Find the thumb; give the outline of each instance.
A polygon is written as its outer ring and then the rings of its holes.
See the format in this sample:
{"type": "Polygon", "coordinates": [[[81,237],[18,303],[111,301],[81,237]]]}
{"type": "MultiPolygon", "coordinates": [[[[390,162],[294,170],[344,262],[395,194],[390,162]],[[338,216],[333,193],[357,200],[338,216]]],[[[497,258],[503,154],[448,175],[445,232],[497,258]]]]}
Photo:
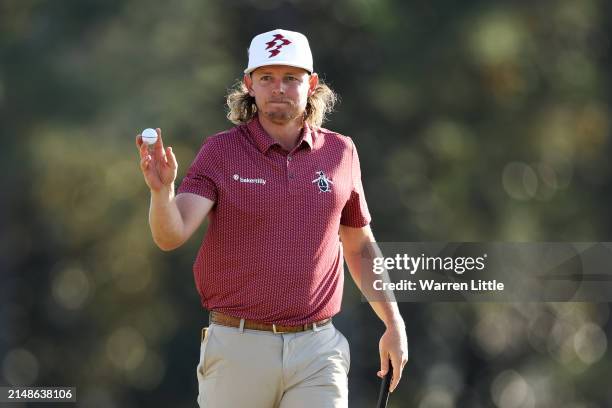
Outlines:
{"type": "Polygon", "coordinates": [[[388,372],[389,366],[389,360],[388,353],[385,351],[381,350],[380,355],[380,371],[376,374],[381,378],[385,376],[388,372]]]}

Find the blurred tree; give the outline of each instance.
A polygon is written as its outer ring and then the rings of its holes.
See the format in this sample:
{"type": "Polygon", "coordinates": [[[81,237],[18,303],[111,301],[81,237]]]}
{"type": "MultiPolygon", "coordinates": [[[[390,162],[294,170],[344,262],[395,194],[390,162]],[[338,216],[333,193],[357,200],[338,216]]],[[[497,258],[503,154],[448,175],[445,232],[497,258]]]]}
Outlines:
{"type": "MultiPolygon", "coordinates": [[[[207,322],[190,277],[191,264],[205,228],[183,248],[166,254],[154,248],[147,226],[148,193],[138,170],[133,138],[143,127],[161,126],[166,143],[174,146],[182,175],[205,137],[231,126],[224,118],[224,93],[241,74],[251,36],[276,27],[302,31],[311,39],[316,69],[344,98],[328,126],[354,138],[360,151],[364,181],[379,241],[473,240],[606,241],[612,230],[610,208],[610,49],[612,5],[602,0],[525,2],[357,0],[180,1],[72,1],[10,0],[0,3],[0,71],[1,187],[0,379],[6,384],[77,385],[79,406],[194,406],[197,392],[194,371],[198,356],[198,328],[207,322]]],[[[608,341],[611,330],[608,304],[401,304],[409,329],[412,354],[401,388],[391,397],[391,407],[535,407],[546,406],[601,407],[612,405],[607,382],[612,370],[608,341]]],[[[348,280],[342,312],[336,320],[351,342],[353,357],[350,377],[351,407],[370,406],[376,395],[377,343],[382,327],[348,280]]]]}

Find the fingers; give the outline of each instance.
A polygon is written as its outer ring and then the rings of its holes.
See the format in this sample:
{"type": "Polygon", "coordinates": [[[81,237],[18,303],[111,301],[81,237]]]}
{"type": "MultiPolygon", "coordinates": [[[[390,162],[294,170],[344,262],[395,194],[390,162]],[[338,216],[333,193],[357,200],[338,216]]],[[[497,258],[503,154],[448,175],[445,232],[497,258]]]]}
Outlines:
{"type": "Polygon", "coordinates": [[[390,392],[393,392],[399,383],[400,379],[401,379],[403,370],[408,360],[407,356],[402,352],[401,354],[397,355],[391,357],[391,361],[393,369],[393,377],[390,386],[390,392]]]}
{"type": "Polygon", "coordinates": [[[143,158],[147,156],[150,156],[147,143],[142,142],[142,138],[140,136],[141,142],[139,147],[140,157],[143,158]]]}
{"type": "Polygon", "coordinates": [[[152,157],[149,155],[145,155],[147,156],[142,157],[140,162],[140,166],[142,171],[145,172],[147,171],[151,163],[152,157]]]}
{"type": "Polygon", "coordinates": [[[172,147],[168,146],[166,149],[166,151],[167,163],[170,168],[174,170],[177,169],[177,164],[176,157],[172,151],[172,147]]]}
{"type": "Polygon", "coordinates": [[[401,370],[403,370],[406,365],[408,361],[408,357],[406,356],[404,357],[403,357],[402,361],[401,370]]]}
{"type": "Polygon", "coordinates": [[[148,149],[148,145],[142,139],[141,133],[136,136],[136,145],[139,151],[140,156],[141,160],[141,169],[142,167],[142,160],[148,156],[150,157],[150,155],[148,149]]]}
{"type": "Polygon", "coordinates": [[[380,371],[377,372],[377,375],[382,378],[383,377],[387,374],[389,367],[389,355],[387,351],[385,350],[380,350],[380,371]]]}
{"type": "Polygon", "coordinates": [[[397,386],[401,377],[400,361],[397,357],[392,359],[393,375],[391,380],[390,389],[389,387],[390,392],[393,392],[397,386]]]}
{"type": "Polygon", "coordinates": [[[176,158],[170,146],[164,148],[162,138],[162,132],[160,128],[155,128],[158,136],[156,143],[152,147],[152,153],[149,145],[142,140],[142,135],[138,134],[135,141],[136,145],[139,150],[141,160],[140,165],[143,171],[147,170],[155,161],[155,166],[162,166],[159,168],[168,167],[174,170],[178,167],[176,158]]]}
{"type": "Polygon", "coordinates": [[[162,132],[160,128],[156,128],[156,133],[157,131],[158,136],[157,140],[154,145],[154,152],[156,159],[160,161],[160,162],[164,162],[166,161],[165,152],[162,139],[162,132]]]}

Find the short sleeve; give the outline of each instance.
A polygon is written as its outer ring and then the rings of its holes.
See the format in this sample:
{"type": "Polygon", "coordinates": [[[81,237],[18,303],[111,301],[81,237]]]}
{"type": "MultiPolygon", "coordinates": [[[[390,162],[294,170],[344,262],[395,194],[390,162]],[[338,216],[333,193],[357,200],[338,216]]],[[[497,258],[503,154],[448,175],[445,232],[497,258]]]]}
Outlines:
{"type": "Polygon", "coordinates": [[[361,173],[360,164],[356,148],[353,142],[351,141],[352,152],[351,165],[351,174],[352,190],[350,196],[342,210],[340,223],[349,227],[360,228],[370,224],[371,218],[366,201],[361,178],[361,173]]]}
{"type": "Polygon", "coordinates": [[[218,195],[218,190],[216,182],[219,171],[219,162],[215,150],[214,138],[208,138],[203,144],[195,159],[190,166],[177,191],[177,194],[184,193],[193,193],[204,197],[216,202],[218,195]]]}

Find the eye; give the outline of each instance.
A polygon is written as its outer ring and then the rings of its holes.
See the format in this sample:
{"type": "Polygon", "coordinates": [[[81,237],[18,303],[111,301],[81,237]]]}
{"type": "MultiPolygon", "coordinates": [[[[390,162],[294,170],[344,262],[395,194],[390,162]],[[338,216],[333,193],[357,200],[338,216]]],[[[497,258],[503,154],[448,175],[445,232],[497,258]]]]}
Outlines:
{"type": "Polygon", "coordinates": [[[271,76],[269,75],[262,75],[260,78],[261,81],[269,81],[271,78],[271,76]]]}

